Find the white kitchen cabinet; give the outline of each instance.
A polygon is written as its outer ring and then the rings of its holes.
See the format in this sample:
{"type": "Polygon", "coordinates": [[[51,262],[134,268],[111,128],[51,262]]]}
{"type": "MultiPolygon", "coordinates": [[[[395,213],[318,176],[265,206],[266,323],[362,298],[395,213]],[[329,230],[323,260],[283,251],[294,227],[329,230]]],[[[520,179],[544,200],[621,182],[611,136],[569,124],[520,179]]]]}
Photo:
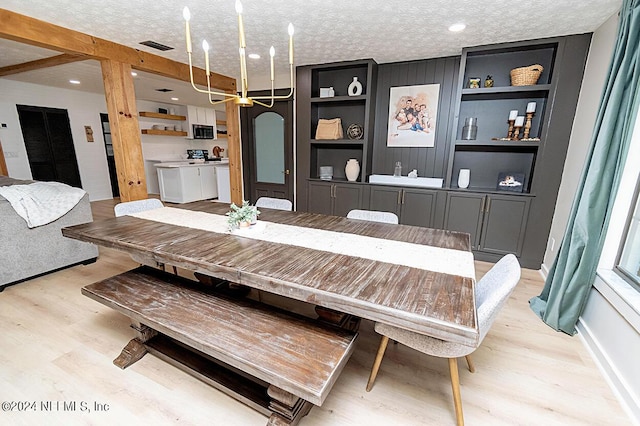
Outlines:
{"type": "Polygon", "coordinates": [[[187,139],[193,139],[193,124],[213,126],[213,131],[214,139],[217,139],[216,109],[208,108],[187,105],[187,139]]]}
{"type": "Polygon", "coordinates": [[[158,179],[160,190],[160,197],[162,201],[177,203],[186,203],[201,200],[214,198],[218,197],[216,177],[216,168],[211,165],[163,165],[162,163],[157,166],[158,179]]]}

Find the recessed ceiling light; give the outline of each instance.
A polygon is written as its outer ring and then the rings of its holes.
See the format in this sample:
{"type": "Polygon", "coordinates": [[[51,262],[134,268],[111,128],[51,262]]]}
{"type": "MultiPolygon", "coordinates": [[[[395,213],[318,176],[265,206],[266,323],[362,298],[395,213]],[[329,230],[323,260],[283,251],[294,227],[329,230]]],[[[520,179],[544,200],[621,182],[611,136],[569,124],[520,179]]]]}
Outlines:
{"type": "Polygon", "coordinates": [[[79,83],[80,85],[80,81],[79,80],[75,80],[71,79],[73,80],[69,80],[69,83],[78,85],[79,83]]]}
{"type": "Polygon", "coordinates": [[[249,58],[254,59],[260,59],[260,55],[255,53],[250,53],[248,56],[249,58]]]}
{"type": "Polygon", "coordinates": [[[171,100],[176,101],[180,100],[179,99],[178,97],[172,97],[171,100]]]}
{"type": "Polygon", "coordinates": [[[138,75],[137,72],[132,71],[131,74],[131,75],[135,77],[136,76],[138,75]]]}
{"type": "Polygon", "coordinates": [[[462,23],[457,23],[452,25],[447,29],[452,32],[458,32],[462,31],[466,28],[466,24],[462,23]]]}

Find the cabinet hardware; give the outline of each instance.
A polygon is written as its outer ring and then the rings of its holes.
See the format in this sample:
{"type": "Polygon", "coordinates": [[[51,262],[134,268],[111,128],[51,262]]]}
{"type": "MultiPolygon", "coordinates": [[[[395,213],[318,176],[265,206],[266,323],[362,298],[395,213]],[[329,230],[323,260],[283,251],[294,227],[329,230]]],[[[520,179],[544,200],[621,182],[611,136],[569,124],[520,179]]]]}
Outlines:
{"type": "Polygon", "coordinates": [[[491,203],[491,198],[487,196],[486,210],[484,211],[487,213],[489,212],[491,203]]]}
{"type": "Polygon", "coordinates": [[[403,204],[404,206],[405,202],[405,190],[403,190],[405,189],[401,190],[402,194],[402,197],[401,204],[403,204]]]}
{"type": "Polygon", "coordinates": [[[483,196],[481,200],[480,213],[484,212],[486,196],[483,196]]]}
{"type": "Polygon", "coordinates": [[[397,194],[398,194],[397,197],[397,204],[401,204],[401,196],[402,190],[399,190],[397,194]]]}

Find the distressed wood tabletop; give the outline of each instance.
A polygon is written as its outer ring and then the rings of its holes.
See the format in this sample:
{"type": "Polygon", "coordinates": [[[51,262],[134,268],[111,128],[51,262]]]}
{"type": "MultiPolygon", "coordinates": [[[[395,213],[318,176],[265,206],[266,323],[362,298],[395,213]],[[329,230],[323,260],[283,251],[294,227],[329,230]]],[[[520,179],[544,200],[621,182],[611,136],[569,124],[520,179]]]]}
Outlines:
{"type": "MultiPolygon", "coordinates": [[[[445,340],[474,346],[478,339],[474,290],[474,280],[470,278],[324,251],[257,240],[231,234],[221,234],[127,216],[122,216],[62,229],[65,236],[134,254],[150,257],[156,261],[217,277],[265,291],[429,335],[445,340]]],[[[427,228],[370,222],[317,214],[261,209],[260,220],[399,241],[471,252],[469,234],[427,228]]],[[[173,207],[224,215],[230,209],[227,204],[203,201],[173,207]]]]}

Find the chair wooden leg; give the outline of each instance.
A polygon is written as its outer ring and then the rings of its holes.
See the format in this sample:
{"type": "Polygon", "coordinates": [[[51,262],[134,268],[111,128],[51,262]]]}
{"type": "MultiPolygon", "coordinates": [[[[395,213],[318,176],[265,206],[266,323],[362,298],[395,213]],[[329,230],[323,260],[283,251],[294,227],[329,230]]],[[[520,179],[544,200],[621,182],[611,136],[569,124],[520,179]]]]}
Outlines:
{"type": "Polygon", "coordinates": [[[468,368],[471,373],[475,373],[475,367],[471,358],[471,355],[466,355],[465,358],[467,362],[468,368]]]}
{"type": "Polygon", "coordinates": [[[448,358],[451,380],[454,403],[455,412],[456,416],[457,426],[464,426],[464,422],[460,390],[459,375],[458,371],[457,358],[448,358]]]}
{"type": "Polygon", "coordinates": [[[371,389],[378,373],[379,368],[387,346],[389,339],[387,336],[382,336],[382,338],[378,350],[372,369],[366,388],[366,390],[368,393],[371,389]]]}
{"type": "Polygon", "coordinates": [[[172,264],[173,269],[173,273],[176,275],[178,275],[178,272],[176,266],[173,266],[172,264]]]}

